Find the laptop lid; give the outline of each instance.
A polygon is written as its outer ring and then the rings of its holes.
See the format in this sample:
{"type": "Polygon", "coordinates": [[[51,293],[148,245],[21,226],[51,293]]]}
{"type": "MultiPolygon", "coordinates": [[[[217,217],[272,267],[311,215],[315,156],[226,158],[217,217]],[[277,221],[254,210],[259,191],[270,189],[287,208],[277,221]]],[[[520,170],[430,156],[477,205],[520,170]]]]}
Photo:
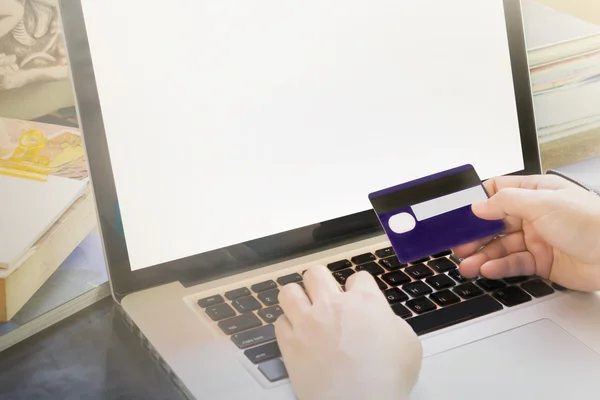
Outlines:
{"type": "Polygon", "coordinates": [[[82,127],[111,283],[117,299],[130,292],[173,281],[188,285],[222,277],[383,232],[366,196],[375,190],[465,163],[473,164],[483,180],[496,175],[540,173],[540,166],[527,59],[519,1],[372,0],[238,1],[171,0],[167,3],[138,0],[61,0],[60,5],[80,123],[82,127]]]}

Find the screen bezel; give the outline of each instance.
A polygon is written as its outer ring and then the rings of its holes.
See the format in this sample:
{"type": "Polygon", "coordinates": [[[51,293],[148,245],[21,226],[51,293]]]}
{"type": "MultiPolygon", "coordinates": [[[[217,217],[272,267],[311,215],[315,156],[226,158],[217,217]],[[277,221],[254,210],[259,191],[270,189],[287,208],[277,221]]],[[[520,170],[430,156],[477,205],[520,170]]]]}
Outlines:
{"type": "MultiPolygon", "coordinates": [[[[113,295],[118,301],[127,294],[158,285],[178,281],[185,285],[191,285],[217,279],[339,245],[384,233],[374,212],[367,210],[355,214],[212,251],[133,271],[131,270],[127,248],[120,217],[116,189],[105,132],[82,9],[81,0],[59,0],[60,10],[71,71],[71,77],[80,127],[83,133],[90,178],[98,215],[98,226],[103,244],[113,295]]],[[[509,175],[541,174],[541,166],[529,72],[529,68],[520,0],[503,0],[522,147],[524,169],[509,175]]]]}

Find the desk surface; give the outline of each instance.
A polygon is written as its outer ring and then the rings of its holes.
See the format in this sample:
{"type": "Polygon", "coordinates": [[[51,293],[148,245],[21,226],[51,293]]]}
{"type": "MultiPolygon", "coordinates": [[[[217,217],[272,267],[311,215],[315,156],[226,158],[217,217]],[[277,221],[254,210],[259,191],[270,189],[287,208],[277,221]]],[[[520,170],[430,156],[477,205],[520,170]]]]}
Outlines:
{"type": "Polygon", "coordinates": [[[592,130],[546,143],[541,144],[540,147],[543,173],[554,168],[559,168],[563,166],[573,164],[593,158],[600,157],[600,128],[592,130]]]}
{"type": "Polygon", "coordinates": [[[50,399],[79,400],[110,399],[177,400],[183,398],[124,324],[118,311],[114,307],[113,299],[109,297],[32,337],[0,353],[0,398],[4,400],[23,399],[31,400],[50,399]]]}

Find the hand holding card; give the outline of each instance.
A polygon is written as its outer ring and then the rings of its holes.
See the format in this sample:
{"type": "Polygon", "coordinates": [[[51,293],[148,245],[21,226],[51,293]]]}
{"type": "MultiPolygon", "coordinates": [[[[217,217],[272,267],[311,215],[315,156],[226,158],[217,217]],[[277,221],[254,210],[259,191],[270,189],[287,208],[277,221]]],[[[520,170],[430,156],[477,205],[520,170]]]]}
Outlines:
{"type": "Polygon", "coordinates": [[[480,219],[471,211],[471,204],[489,198],[473,165],[465,165],[369,194],[371,203],[400,261],[406,263],[491,235],[498,234],[504,230],[504,224],[501,220],[493,221],[480,219]]]}

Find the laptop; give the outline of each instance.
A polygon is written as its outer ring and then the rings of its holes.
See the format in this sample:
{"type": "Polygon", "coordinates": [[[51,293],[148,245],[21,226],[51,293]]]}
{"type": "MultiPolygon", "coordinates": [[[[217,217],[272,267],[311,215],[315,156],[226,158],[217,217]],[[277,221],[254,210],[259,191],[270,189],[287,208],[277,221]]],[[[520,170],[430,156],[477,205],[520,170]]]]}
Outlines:
{"type": "Polygon", "coordinates": [[[62,0],[60,6],[80,123],[83,132],[113,298],[149,350],[184,395],[200,399],[291,399],[295,397],[271,325],[281,313],[277,296],[282,285],[302,281],[302,272],[313,265],[326,265],[341,287],[350,275],[362,269],[371,273],[399,318],[404,318],[423,341],[424,357],[420,378],[411,396],[415,399],[573,398],[600,392],[600,302],[597,295],[574,292],[533,276],[511,277],[503,280],[465,279],[458,271],[460,260],[448,250],[403,265],[396,257],[367,198],[371,192],[469,162],[484,180],[497,175],[541,173],[520,1],[372,0],[237,1],[171,0],[165,3],[140,0],[62,0]],[[413,307],[412,298],[430,298],[430,307],[413,307]],[[448,305],[439,299],[450,293],[459,300],[448,305]]]}

